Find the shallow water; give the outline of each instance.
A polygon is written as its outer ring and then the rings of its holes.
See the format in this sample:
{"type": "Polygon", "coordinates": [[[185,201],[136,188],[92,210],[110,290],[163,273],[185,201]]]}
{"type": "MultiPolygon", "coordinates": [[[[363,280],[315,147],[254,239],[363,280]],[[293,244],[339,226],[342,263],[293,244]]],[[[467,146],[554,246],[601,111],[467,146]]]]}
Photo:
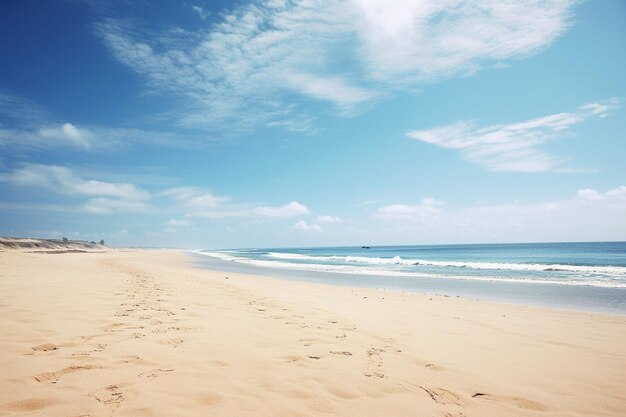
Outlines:
{"type": "Polygon", "coordinates": [[[218,270],[267,275],[283,278],[344,285],[463,296],[491,300],[593,311],[626,314],[626,242],[595,242],[591,243],[564,243],[469,245],[361,247],[264,249],[245,249],[196,252],[200,266],[218,270]]]}

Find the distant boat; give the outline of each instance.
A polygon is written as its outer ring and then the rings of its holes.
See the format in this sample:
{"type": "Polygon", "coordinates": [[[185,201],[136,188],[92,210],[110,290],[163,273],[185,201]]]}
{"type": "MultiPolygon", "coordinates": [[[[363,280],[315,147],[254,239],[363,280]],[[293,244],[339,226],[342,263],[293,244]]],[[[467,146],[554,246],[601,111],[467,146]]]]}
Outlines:
{"type": "Polygon", "coordinates": [[[370,247],[368,246],[362,246],[361,249],[370,249],[370,247]]]}

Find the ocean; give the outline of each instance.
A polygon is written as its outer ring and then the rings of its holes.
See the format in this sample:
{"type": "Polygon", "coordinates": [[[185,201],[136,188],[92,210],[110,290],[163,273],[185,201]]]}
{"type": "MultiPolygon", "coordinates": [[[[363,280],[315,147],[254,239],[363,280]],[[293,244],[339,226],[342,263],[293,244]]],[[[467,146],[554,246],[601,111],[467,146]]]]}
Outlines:
{"type": "Polygon", "coordinates": [[[499,301],[583,310],[626,314],[626,242],[594,242],[586,243],[486,244],[403,246],[244,249],[195,251],[200,265],[212,269],[334,284],[466,297],[499,301]]]}

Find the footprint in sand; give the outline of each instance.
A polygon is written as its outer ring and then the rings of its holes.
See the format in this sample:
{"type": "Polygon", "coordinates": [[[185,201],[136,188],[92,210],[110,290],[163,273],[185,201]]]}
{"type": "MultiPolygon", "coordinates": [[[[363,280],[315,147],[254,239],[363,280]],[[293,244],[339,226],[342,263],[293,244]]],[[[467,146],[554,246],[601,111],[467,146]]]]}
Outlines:
{"type": "Polygon", "coordinates": [[[38,351],[44,352],[56,350],[60,347],[51,343],[45,343],[43,344],[32,347],[33,350],[38,351]]]}
{"type": "Polygon", "coordinates": [[[432,363],[428,363],[424,365],[424,367],[430,369],[428,370],[437,371],[443,371],[445,368],[439,365],[437,365],[432,363]]]}
{"type": "Polygon", "coordinates": [[[142,358],[139,356],[124,356],[120,358],[121,360],[117,363],[120,364],[135,364],[145,366],[152,366],[156,365],[153,362],[147,361],[142,358]]]}
{"type": "Polygon", "coordinates": [[[91,353],[89,352],[73,352],[75,353],[70,353],[72,354],[68,357],[73,359],[80,358],[87,358],[91,356],[91,353]]]}
{"type": "Polygon", "coordinates": [[[112,384],[102,389],[95,391],[89,395],[94,398],[99,402],[103,404],[109,405],[118,406],[124,401],[124,396],[122,390],[121,391],[122,384],[112,384]]]}
{"type": "Polygon", "coordinates": [[[172,338],[174,339],[170,339],[160,342],[163,343],[176,347],[184,342],[185,341],[181,338],[172,338]]]}
{"type": "Polygon", "coordinates": [[[494,395],[486,393],[478,392],[471,396],[472,398],[491,401],[498,403],[512,405],[522,409],[537,411],[547,411],[548,409],[544,404],[531,400],[519,397],[509,396],[494,395]]]}
{"type": "Polygon", "coordinates": [[[381,379],[385,378],[385,375],[383,373],[375,371],[368,371],[363,374],[367,377],[381,379]]]}
{"type": "Polygon", "coordinates": [[[172,326],[167,329],[174,331],[181,331],[185,332],[198,330],[194,327],[182,326],[172,326]]]}
{"type": "Polygon", "coordinates": [[[161,328],[156,328],[152,330],[151,331],[151,332],[156,334],[167,333],[168,331],[167,329],[161,328]]]}
{"type": "Polygon", "coordinates": [[[74,365],[52,372],[48,372],[39,374],[33,377],[39,382],[46,382],[55,383],[64,375],[82,370],[98,369],[101,367],[94,365],[74,365]]]}
{"type": "Polygon", "coordinates": [[[103,330],[107,332],[119,332],[123,330],[118,328],[125,325],[125,323],[117,322],[118,323],[113,323],[109,325],[102,327],[102,331],[103,330]]]}
{"type": "Polygon", "coordinates": [[[101,344],[103,343],[99,344],[98,344],[96,348],[91,351],[94,352],[101,352],[105,349],[106,349],[108,345],[106,344],[101,344]]]}
{"type": "Polygon", "coordinates": [[[161,373],[169,372],[173,372],[175,370],[172,368],[156,368],[151,371],[140,373],[142,374],[137,375],[137,377],[154,378],[158,377],[161,373]]]}
{"type": "Polygon", "coordinates": [[[379,370],[383,367],[382,366],[383,362],[381,354],[386,350],[372,346],[368,349],[367,354],[368,358],[367,369],[364,374],[366,376],[372,378],[378,378],[380,379],[385,378],[385,374],[379,370]]]}
{"type": "Polygon", "coordinates": [[[451,404],[460,405],[459,402],[460,399],[458,395],[448,390],[438,387],[434,388],[424,387],[420,386],[420,388],[426,392],[430,397],[433,401],[439,404],[451,404]]]}

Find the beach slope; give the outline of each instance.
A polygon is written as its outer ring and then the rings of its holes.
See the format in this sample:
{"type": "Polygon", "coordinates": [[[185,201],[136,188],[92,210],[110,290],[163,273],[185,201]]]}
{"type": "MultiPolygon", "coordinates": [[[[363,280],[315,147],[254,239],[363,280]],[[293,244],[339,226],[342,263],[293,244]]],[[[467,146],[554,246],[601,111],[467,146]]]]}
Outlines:
{"type": "Polygon", "coordinates": [[[466,299],[314,284],[196,269],[190,256],[174,251],[150,250],[46,251],[34,253],[23,248],[0,250],[0,416],[362,416],[624,416],[626,407],[626,317],[492,303],[466,299]]]}

